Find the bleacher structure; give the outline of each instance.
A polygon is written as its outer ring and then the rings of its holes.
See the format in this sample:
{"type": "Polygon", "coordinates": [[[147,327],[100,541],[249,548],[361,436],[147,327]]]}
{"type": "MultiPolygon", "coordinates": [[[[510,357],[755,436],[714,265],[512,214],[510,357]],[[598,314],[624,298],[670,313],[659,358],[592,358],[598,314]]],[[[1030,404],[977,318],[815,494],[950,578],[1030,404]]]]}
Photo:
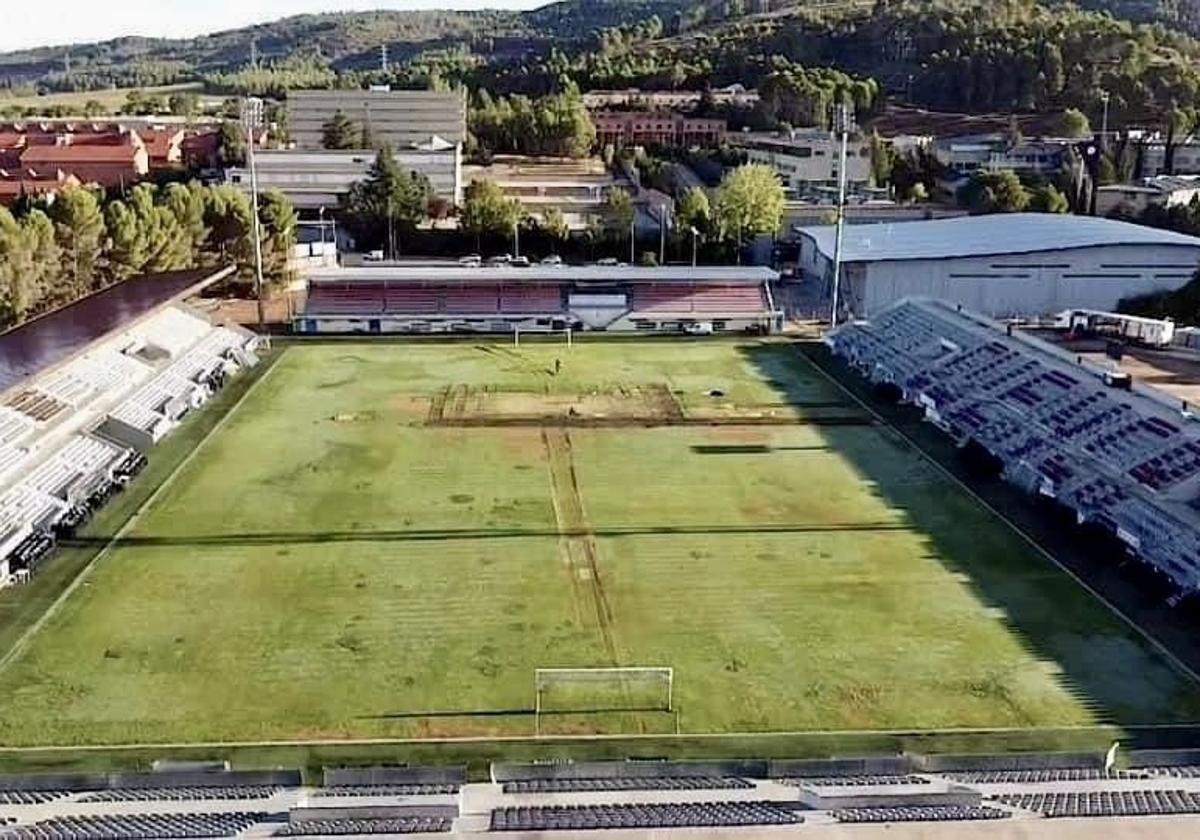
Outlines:
{"type": "Polygon", "coordinates": [[[1102,528],[1186,595],[1200,589],[1200,429],[1185,405],[1090,366],[1048,344],[975,315],[926,299],[904,299],[868,321],[845,323],[826,338],[829,346],[875,384],[893,386],[904,400],[923,408],[927,418],[963,444],[975,442],[1001,462],[1003,478],[1024,489],[1051,498],[1075,513],[1077,523],[1102,528]]]}
{"type": "Polygon", "coordinates": [[[1127,770],[1106,770],[1103,752],[942,755],[902,754],[825,759],[674,762],[661,760],[492,764],[489,778],[469,782],[463,766],[408,766],[326,767],[322,786],[307,785],[299,769],[234,770],[225,762],[182,762],[145,771],[35,773],[0,776],[0,840],[30,838],[348,836],[449,833],[459,837],[533,834],[568,837],[580,832],[621,829],[688,838],[698,828],[711,837],[799,836],[828,831],[839,823],[864,825],[853,832],[867,838],[900,823],[951,823],[938,836],[971,838],[977,823],[1002,820],[1012,824],[1011,835],[1047,840],[1059,836],[1052,820],[1088,817],[1097,837],[1127,818],[1172,818],[1145,828],[1171,837],[1196,835],[1200,814],[1200,749],[1127,751],[1127,770]],[[829,783],[830,790],[812,794],[812,779],[829,783]]]}
{"type": "Polygon", "coordinates": [[[55,546],[55,537],[80,525],[144,464],[143,452],[172,430],[187,412],[199,406],[236,370],[255,364],[257,338],[241,328],[214,325],[205,317],[180,305],[171,305],[101,340],[70,359],[19,384],[0,396],[0,584],[24,580],[55,546]]]}
{"type": "Polygon", "coordinates": [[[681,332],[696,324],[710,325],[713,331],[773,331],[781,325],[782,313],[775,308],[770,285],[778,275],[764,268],[683,268],[537,266],[532,268],[378,267],[314,271],[310,277],[306,307],[293,326],[300,333],[502,332],[548,328],[614,332],[633,331],[681,332]]]}

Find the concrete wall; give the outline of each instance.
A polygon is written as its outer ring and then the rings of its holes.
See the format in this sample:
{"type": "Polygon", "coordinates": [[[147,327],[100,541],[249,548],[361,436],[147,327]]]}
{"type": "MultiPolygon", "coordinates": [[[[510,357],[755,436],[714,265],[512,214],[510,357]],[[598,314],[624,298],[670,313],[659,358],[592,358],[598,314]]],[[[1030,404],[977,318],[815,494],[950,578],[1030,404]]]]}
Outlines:
{"type": "Polygon", "coordinates": [[[769,762],[768,775],[773,778],[781,778],[803,776],[842,775],[905,775],[913,769],[912,757],[905,755],[873,756],[845,758],[790,760],[777,760],[769,762]]]}
{"type": "Polygon", "coordinates": [[[419,818],[426,817],[456,819],[459,815],[458,805],[430,804],[417,805],[345,805],[298,807],[292,808],[288,814],[288,823],[293,824],[316,820],[357,820],[419,818]]]}
{"type": "Polygon", "coordinates": [[[233,771],[227,772],[173,771],[142,773],[86,774],[37,774],[13,776],[0,776],[0,790],[11,791],[58,790],[78,791],[117,788],[204,787],[240,785],[256,785],[293,787],[301,785],[301,773],[297,770],[273,770],[269,771],[233,771]]]}
{"type": "Polygon", "coordinates": [[[913,755],[914,770],[926,772],[968,772],[1078,768],[1095,768],[1104,766],[1104,755],[1097,753],[1018,753],[995,755],[913,755]]]}
{"type": "Polygon", "coordinates": [[[466,768],[461,766],[442,766],[420,767],[394,766],[374,766],[370,767],[324,767],[324,786],[342,785],[349,786],[405,784],[463,784],[467,779],[466,768]]]}
{"type": "Polygon", "coordinates": [[[493,763],[491,770],[493,780],[498,783],[523,780],[614,778],[655,778],[692,776],[764,778],[767,774],[767,762],[755,760],[685,762],[663,761],[609,761],[548,764],[493,763]]]}

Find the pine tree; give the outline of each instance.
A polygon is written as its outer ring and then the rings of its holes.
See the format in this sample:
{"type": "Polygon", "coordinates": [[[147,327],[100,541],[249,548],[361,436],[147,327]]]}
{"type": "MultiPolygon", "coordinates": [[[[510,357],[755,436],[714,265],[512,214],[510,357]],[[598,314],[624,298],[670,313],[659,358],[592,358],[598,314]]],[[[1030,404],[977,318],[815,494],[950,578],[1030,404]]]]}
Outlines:
{"type": "Polygon", "coordinates": [[[63,188],[50,208],[50,217],[54,224],[55,237],[61,252],[62,268],[67,282],[63,299],[70,299],[99,286],[101,278],[97,273],[106,233],[103,215],[96,195],[86,188],[74,185],[63,188]]]}

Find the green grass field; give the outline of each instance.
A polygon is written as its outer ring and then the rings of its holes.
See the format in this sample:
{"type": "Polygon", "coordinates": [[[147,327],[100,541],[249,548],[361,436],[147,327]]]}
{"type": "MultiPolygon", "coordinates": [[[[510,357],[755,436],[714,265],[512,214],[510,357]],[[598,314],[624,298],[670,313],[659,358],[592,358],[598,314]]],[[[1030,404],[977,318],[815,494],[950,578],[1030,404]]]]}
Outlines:
{"type": "MultiPolygon", "coordinates": [[[[785,342],[629,342],[532,345],[351,342],[292,346],[0,675],[0,740],[5,744],[171,742],[304,738],[529,734],[536,667],[674,666],[679,728],[687,733],[1168,723],[1200,720],[1200,693],[1134,633],[889,431],[873,425],[785,342]]],[[[549,715],[544,732],[671,731],[668,714],[549,715]]]]}
{"type": "MultiPolygon", "coordinates": [[[[110,114],[117,114],[126,103],[133,88],[103,89],[105,90],[16,95],[9,91],[0,91],[0,107],[15,105],[26,107],[38,107],[69,106],[82,107],[91,102],[97,102],[110,114]]],[[[220,103],[222,97],[203,96],[203,85],[199,82],[138,88],[143,94],[167,97],[173,94],[190,92],[200,94],[203,103],[208,104],[220,103]]]]}

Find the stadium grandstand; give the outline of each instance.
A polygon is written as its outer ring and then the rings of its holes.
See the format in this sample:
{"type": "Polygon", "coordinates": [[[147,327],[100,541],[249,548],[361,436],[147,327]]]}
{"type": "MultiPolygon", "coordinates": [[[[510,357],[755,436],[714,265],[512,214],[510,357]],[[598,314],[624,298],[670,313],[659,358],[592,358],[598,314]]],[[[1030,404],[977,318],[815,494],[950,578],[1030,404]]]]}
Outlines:
{"type": "Polygon", "coordinates": [[[595,836],[595,830],[626,829],[682,838],[797,836],[815,832],[841,837],[838,826],[855,825],[854,837],[973,837],[977,823],[1002,821],[1012,828],[998,836],[1027,838],[1192,836],[1200,809],[1200,771],[1194,750],[1129,751],[1127,769],[1106,768],[1102,754],[1028,753],[1017,756],[937,756],[910,753],[849,759],[540,763],[492,763],[488,780],[470,781],[465,766],[325,767],[323,781],[304,782],[298,769],[234,770],[225,765],[208,769],[113,773],[78,772],[0,776],[0,838],[46,838],[368,836],[435,833],[453,836],[595,836]],[[1081,821],[1082,831],[1065,833],[1064,819],[1081,821]],[[943,832],[929,833],[933,823],[950,823],[943,832]]]}
{"type": "Polygon", "coordinates": [[[229,271],[180,273],[135,279],[0,336],[0,584],[23,581],[54,547],[56,538],[80,525],[146,463],[142,453],[171,431],[188,411],[201,405],[234,371],[256,363],[256,337],[241,328],[216,325],[180,301],[227,275],[229,271]]]}
{"type": "Polygon", "coordinates": [[[869,320],[845,323],[826,338],[831,348],[881,388],[923,409],[927,418],[964,445],[975,443],[994,457],[1005,480],[1066,507],[1080,525],[1091,526],[1114,538],[1185,595],[1200,591],[1200,429],[1187,405],[1019,332],[940,302],[916,298],[901,301],[869,320]]]}
{"type": "Polygon", "coordinates": [[[384,266],[319,270],[310,273],[306,306],[294,325],[298,333],[395,333],[510,332],[515,330],[566,329],[613,332],[685,332],[697,324],[713,331],[768,333],[781,327],[783,316],[772,298],[771,283],[779,279],[776,272],[761,267],[669,267],[537,266],[528,268],[435,266],[384,266]]]}

